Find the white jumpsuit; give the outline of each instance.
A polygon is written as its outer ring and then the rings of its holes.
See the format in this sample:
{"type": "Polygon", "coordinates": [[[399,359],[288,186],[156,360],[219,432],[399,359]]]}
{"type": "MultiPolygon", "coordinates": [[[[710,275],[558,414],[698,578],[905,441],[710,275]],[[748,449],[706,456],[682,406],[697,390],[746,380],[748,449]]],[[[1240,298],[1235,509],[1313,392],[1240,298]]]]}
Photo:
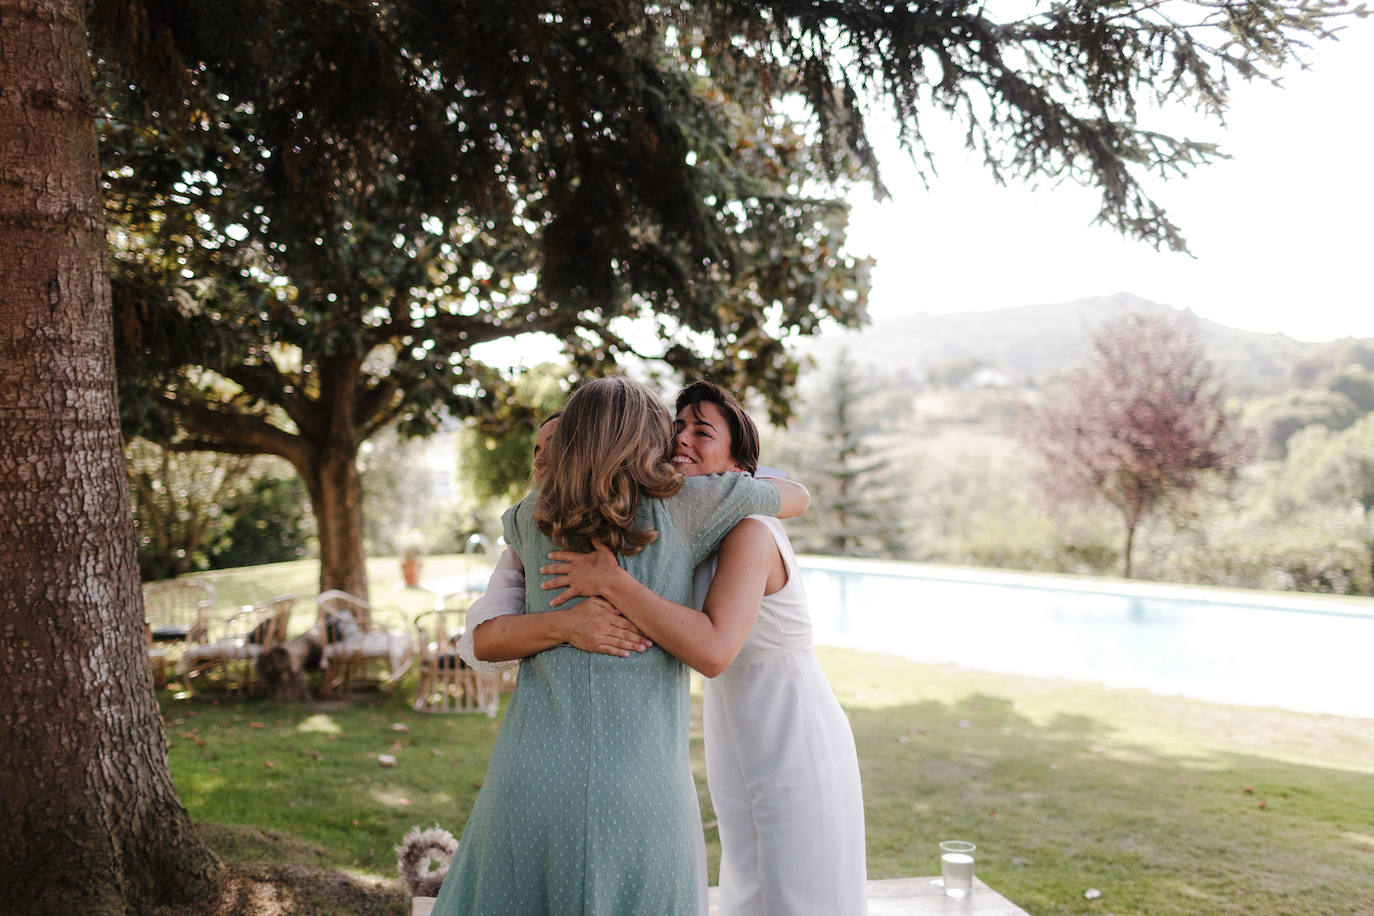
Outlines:
{"type": "MultiPolygon", "coordinates": [[[[747,914],[863,914],[867,906],[864,814],[856,750],[851,728],[814,654],[808,604],[790,542],[777,519],[750,516],[770,528],[785,564],[788,582],[779,591],[764,598],[755,625],[735,661],[705,686],[704,725],[708,784],[718,821],[722,848],[719,907],[720,916],[747,914]]],[[[696,569],[695,598],[700,608],[716,566],[714,557],[696,569]]]]}

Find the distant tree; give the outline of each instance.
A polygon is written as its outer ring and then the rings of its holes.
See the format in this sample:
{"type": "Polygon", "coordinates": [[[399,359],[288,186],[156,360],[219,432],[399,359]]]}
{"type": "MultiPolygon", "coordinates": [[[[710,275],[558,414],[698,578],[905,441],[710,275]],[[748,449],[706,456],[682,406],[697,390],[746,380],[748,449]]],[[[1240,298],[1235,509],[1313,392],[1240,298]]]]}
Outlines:
{"type": "Polygon", "coordinates": [[[1338,432],[1315,424],[1296,433],[1289,442],[1287,456],[1280,462],[1267,462],[1263,474],[1247,475],[1241,536],[1224,545],[1224,567],[1250,566],[1255,581],[1238,583],[1251,586],[1349,594],[1370,594],[1374,581],[1374,416],[1369,416],[1338,432]]]}
{"type": "Polygon", "coordinates": [[[1323,346],[1297,360],[1289,369],[1289,379],[1294,386],[1304,388],[1317,388],[1328,387],[1330,380],[1348,367],[1357,367],[1364,370],[1374,372],[1374,340],[1347,338],[1323,346]]]}
{"type": "Polygon", "coordinates": [[[839,351],[819,389],[805,404],[799,429],[804,446],[794,437],[789,454],[797,463],[791,470],[813,491],[812,506],[803,518],[794,523],[802,549],[835,555],[900,556],[904,545],[904,529],[898,508],[901,504],[886,458],[877,455],[870,436],[874,429],[866,419],[866,388],[847,349],[839,351]]]}
{"type": "Polygon", "coordinates": [[[1264,456],[1281,459],[1287,452],[1289,440],[1297,433],[1311,426],[1320,426],[1332,431],[1345,430],[1363,416],[1374,412],[1374,340],[1344,339],[1321,347],[1294,362],[1288,373],[1290,390],[1246,403],[1244,414],[1245,423],[1259,430],[1264,456]]]}
{"type": "Polygon", "coordinates": [[[131,486],[140,573],[145,581],[176,577],[194,571],[278,562],[300,558],[306,553],[314,533],[303,488],[287,466],[271,458],[171,450],[141,438],[134,438],[124,450],[131,486]]]}
{"type": "Polygon", "coordinates": [[[1331,390],[1347,397],[1353,402],[1362,414],[1374,413],[1374,371],[1355,365],[1349,365],[1337,373],[1329,380],[1328,385],[1331,390]]]}
{"type": "Polygon", "coordinates": [[[1281,458],[1287,453],[1289,440],[1298,432],[1312,426],[1318,426],[1335,431],[1345,429],[1358,419],[1360,412],[1358,406],[1346,396],[1336,391],[1313,389],[1295,389],[1284,393],[1248,402],[1243,411],[1243,426],[1256,430],[1263,455],[1270,458],[1281,458]]]}
{"type": "Polygon", "coordinates": [[[546,363],[530,368],[515,384],[516,396],[492,412],[468,421],[460,436],[460,460],[462,476],[478,500],[514,502],[531,487],[532,455],[536,434],[543,421],[565,403],[570,385],[570,367],[546,363]]]}
{"type": "Polygon", "coordinates": [[[1347,429],[1335,433],[1322,429],[1311,430],[1295,442],[1285,475],[1289,483],[1289,502],[1293,506],[1315,503],[1338,506],[1358,505],[1366,515],[1374,515],[1374,416],[1366,416],[1347,429]]]}
{"type": "Polygon", "coordinates": [[[931,385],[938,388],[957,388],[968,384],[981,370],[993,368],[990,363],[978,356],[967,355],[943,360],[931,367],[927,375],[931,385]]]}
{"type": "Polygon", "coordinates": [[[1106,324],[1093,336],[1089,361],[1066,378],[1062,395],[1033,409],[1024,430],[1025,444],[1043,460],[1038,482],[1051,503],[1060,500],[1105,500],[1119,512],[1125,531],[1122,559],[1124,577],[1131,577],[1134,540],[1139,524],[1154,512],[1180,509],[1208,475],[1230,475],[1250,456],[1248,437],[1239,430],[1193,328],[1186,318],[1136,315],[1106,324]]]}
{"type": "Polygon", "coordinates": [[[298,477],[264,472],[254,477],[227,500],[223,508],[224,524],[217,531],[207,550],[207,562],[212,569],[241,567],[294,560],[310,555],[314,538],[314,525],[307,508],[308,498],[298,477]]]}
{"type": "Polygon", "coordinates": [[[362,500],[366,510],[363,516],[366,548],[370,555],[396,555],[412,548],[428,552],[446,552],[456,539],[454,535],[440,532],[455,506],[457,495],[450,491],[452,468],[448,456],[460,431],[455,420],[444,432],[425,439],[404,436],[394,428],[382,430],[362,445],[358,462],[362,500]]]}
{"type": "Polygon", "coordinates": [[[170,578],[209,566],[208,553],[217,527],[224,527],[226,505],[250,479],[251,457],[205,453],[177,453],[142,438],[135,438],[126,449],[126,461],[132,486],[133,507],[141,576],[146,580],[170,578]]]}

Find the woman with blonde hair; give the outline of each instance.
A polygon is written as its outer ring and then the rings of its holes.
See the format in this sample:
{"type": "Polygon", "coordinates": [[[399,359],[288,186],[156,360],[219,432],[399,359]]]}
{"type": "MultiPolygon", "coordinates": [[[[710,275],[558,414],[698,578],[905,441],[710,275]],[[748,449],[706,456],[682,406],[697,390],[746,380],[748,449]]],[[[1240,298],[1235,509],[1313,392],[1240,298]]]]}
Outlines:
{"type": "MultiPolygon", "coordinates": [[[[433,913],[488,913],[688,914],[699,910],[696,850],[698,816],[688,758],[688,674],[683,664],[656,647],[623,656],[585,651],[565,643],[526,657],[482,786],[433,913]]],[[[803,487],[784,481],[759,481],[742,474],[684,479],[671,465],[674,450],[670,413],[646,387],[616,376],[587,383],[572,395],[548,446],[548,464],[539,490],[503,515],[506,539],[526,570],[536,569],[552,549],[588,550],[596,542],[611,546],[630,575],[675,603],[690,601],[692,570],[739,520],[751,514],[798,514],[810,500],[803,487]]],[[[535,628],[551,606],[537,576],[527,576],[524,614],[502,618],[509,639],[520,642],[509,630],[523,622],[535,628]]],[[[500,649],[485,645],[478,635],[478,653],[489,660],[501,657],[500,649]]]]}
{"type": "MultiPolygon", "coordinates": [[[[718,554],[697,569],[695,608],[667,600],[625,576],[610,553],[599,547],[593,553],[554,552],[540,571],[549,575],[542,588],[567,590],[550,604],[556,607],[572,595],[596,595],[606,600],[660,646],[706,676],[703,717],[708,782],[721,840],[719,907],[720,916],[778,916],[823,913],[829,916],[860,916],[867,910],[864,810],[856,746],[848,720],[827,681],[813,649],[809,605],[792,545],[777,518],[753,517],[740,522],[723,541],[718,554]]],[[[676,466],[688,477],[758,469],[759,438],[754,423],[731,395],[719,386],[701,380],[683,390],[678,398],[676,466]]]]}
{"type": "MultiPolygon", "coordinates": [[[[585,650],[623,656],[644,651],[652,644],[634,625],[603,601],[588,601],[544,614],[498,619],[523,612],[525,588],[524,571],[518,556],[507,547],[499,555],[484,591],[465,611],[465,627],[457,642],[457,651],[467,665],[478,671],[500,673],[516,665],[519,657],[566,643],[585,650]],[[525,651],[502,652],[503,643],[509,643],[514,638],[525,651]],[[482,633],[483,653],[478,655],[475,640],[478,630],[482,633]]],[[[562,414],[560,409],[546,417],[538,427],[534,446],[532,474],[535,487],[541,486],[548,463],[549,446],[562,414]]]]}

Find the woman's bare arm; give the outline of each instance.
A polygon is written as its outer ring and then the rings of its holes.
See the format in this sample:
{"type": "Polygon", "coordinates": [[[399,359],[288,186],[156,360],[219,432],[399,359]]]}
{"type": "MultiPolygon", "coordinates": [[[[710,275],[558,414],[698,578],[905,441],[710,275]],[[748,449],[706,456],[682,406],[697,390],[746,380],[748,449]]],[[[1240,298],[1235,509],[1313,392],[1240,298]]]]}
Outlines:
{"type": "Polygon", "coordinates": [[[778,489],[780,497],[780,508],[776,517],[783,519],[794,518],[804,513],[810,504],[810,494],[804,486],[797,482],[789,479],[775,478],[760,478],[778,489]]]}
{"type": "Polygon", "coordinates": [[[735,526],[722,543],[704,613],[659,596],[619,566],[613,553],[599,544],[593,553],[550,552],[551,563],[540,568],[541,573],[554,575],[541,585],[542,589],[566,589],[551,602],[554,607],[577,595],[600,594],[661,647],[707,677],[715,677],[731,664],[752,628],[761,600],[783,567],[773,536],[763,524],[746,519],[735,526]]]}

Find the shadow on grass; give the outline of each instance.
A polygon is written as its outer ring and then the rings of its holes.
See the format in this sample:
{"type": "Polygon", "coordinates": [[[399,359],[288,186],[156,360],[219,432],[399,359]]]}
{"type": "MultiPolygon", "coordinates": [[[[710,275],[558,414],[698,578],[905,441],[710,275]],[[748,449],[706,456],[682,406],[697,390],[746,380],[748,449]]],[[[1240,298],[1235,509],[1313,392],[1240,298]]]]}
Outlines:
{"type": "MultiPolygon", "coordinates": [[[[884,656],[826,651],[822,658],[852,722],[864,781],[870,878],[905,877],[938,873],[937,842],[958,837],[978,843],[978,876],[1033,914],[1092,913],[1205,916],[1209,914],[1356,914],[1374,895],[1374,777],[1360,759],[1374,760],[1374,730],[1364,721],[1203,704],[1169,697],[923,666],[884,656]]],[[[426,716],[410,711],[408,683],[393,696],[362,696],[338,703],[291,705],[200,696],[181,702],[162,697],[174,781],[193,819],[218,825],[211,840],[239,880],[229,912],[366,913],[374,889],[383,901],[395,873],[393,847],[411,827],[438,824],[459,835],[476,796],[500,722],[480,716],[426,716]],[[329,909],[327,887],[361,895],[355,908],[329,909]],[[245,900],[311,900],[254,909],[245,900]],[[397,757],[396,767],[380,766],[379,754],[397,757]]],[[[706,822],[714,821],[700,766],[699,697],[694,700],[694,763],[706,822]]],[[[713,877],[719,860],[715,830],[707,828],[713,877]]]]}
{"type": "Polygon", "coordinates": [[[395,916],[408,911],[408,897],[395,881],[339,871],[331,865],[332,852],[291,835],[249,827],[197,824],[196,831],[226,863],[226,876],[216,898],[189,906],[165,907],[153,911],[152,916],[267,916],[271,914],[309,914],[313,916],[395,916]]]}
{"type": "MultiPolygon", "coordinates": [[[[413,713],[406,701],[412,692],[403,688],[393,696],[362,696],[330,703],[281,705],[268,700],[233,700],[202,695],[186,700],[162,699],[171,771],[180,798],[195,821],[262,830],[269,838],[288,834],[321,850],[320,856],[305,857],[300,864],[337,867],[393,879],[396,875],[394,847],[412,826],[439,825],[460,834],[481,783],[500,721],[483,716],[429,715],[413,713]],[[383,758],[394,758],[395,765],[383,766],[383,758]]],[[[239,833],[225,855],[255,859],[252,849],[239,849],[255,835],[239,833]]]]}
{"type": "Polygon", "coordinates": [[[977,871],[982,879],[1033,914],[1101,913],[1194,916],[1201,914],[1353,914],[1374,898],[1374,782],[1366,773],[1223,751],[1180,753],[1132,740],[1105,718],[1061,711],[1033,721],[1010,697],[976,691],[957,699],[847,709],[858,745],[865,793],[870,878],[938,874],[938,842],[961,838],[978,844],[977,871]]]}

